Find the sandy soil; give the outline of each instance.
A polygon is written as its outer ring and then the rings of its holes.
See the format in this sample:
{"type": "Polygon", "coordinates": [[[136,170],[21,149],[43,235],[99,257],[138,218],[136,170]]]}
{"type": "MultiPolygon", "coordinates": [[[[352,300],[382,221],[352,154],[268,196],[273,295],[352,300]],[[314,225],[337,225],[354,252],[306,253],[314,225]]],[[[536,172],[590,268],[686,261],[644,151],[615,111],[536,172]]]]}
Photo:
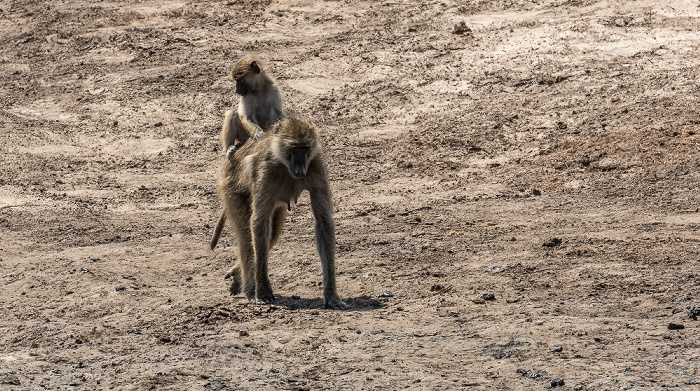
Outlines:
{"type": "Polygon", "coordinates": [[[700,4],[696,1],[431,1],[87,1],[29,0],[0,3],[0,390],[74,389],[165,390],[337,390],[404,389],[535,390],[560,385],[569,390],[700,389],[700,323],[692,318],[700,304],[700,86],[700,4]],[[322,133],[336,206],[339,293],[352,307],[347,311],[321,310],[320,264],[314,248],[308,197],[301,199],[288,218],[288,228],[272,255],[271,280],[279,301],[274,306],[249,306],[242,297],[229,297],[224,275],[234,260],[232,239],[227,234],[214,253],[206,247],[221,206],[215,193],[222,157],[217,138],[223,111],[237,103],[227,71],[240,56],[250,51],[266,59],[283,92],[286,106],[312,118],[322,133]]]}

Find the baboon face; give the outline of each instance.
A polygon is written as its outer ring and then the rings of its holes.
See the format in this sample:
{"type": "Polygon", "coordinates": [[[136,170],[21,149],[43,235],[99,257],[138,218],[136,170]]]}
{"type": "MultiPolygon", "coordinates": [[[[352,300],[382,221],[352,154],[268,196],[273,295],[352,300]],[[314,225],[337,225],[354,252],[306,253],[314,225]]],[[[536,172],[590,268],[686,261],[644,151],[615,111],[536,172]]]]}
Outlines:
{"type": "Polygon", "coordinates": [[[297,178],[302,178],[306,175],[308,168],[309,162],[309,158],[310,146],[292,146],[288,148],[287,159],[288,163],[287,166],[292,177],[297,178]]]}
{"type": "Polygon", "coordinates": [[[320,152],[316,142],[317,138],[316,134],[311,125],[303,120],[295,119],[287,119],[277,127],[273,144],[273,152],[277,159],[286,166],[290,174],[294,178],[299,179],[305,177],[308,171],[310,163],[319,156],[320,152]]]}
{"type": "Polygon", "coordinates": [[[236,83],[234,92],[241,96],[245,96],[251,92],[255,92],[256,86],[256,81],[258,76],[261,72],[261,68],[255,60],[244,59],[238,62],[232,71],[232,76],[236,83]]]}

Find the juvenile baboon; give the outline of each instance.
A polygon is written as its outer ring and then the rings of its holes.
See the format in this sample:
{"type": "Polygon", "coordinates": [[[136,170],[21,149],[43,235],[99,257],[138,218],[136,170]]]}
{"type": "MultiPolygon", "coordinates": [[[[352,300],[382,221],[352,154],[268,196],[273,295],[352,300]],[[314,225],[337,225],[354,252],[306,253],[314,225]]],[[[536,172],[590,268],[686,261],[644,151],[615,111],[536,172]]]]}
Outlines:
{"type": "MultiPolygon", "coordinates": [[[[265,132],[270,130],[286,116],[282,106],[282,99],[281,94],[274,79],[266,73],[260,60],[252,56],[245,56],[236,63],[232,69],[231,76],[236,83],[234,91],[240,98],[237,111],[231,110],[226,111],[220,136],[220,141],[228,159],[252,136],[254,140],[262,136],[265,132]]],[[[226,221],[226,215],[223,211],[220,216],[210,242],[211,250],[215,248],[226,221]]]]}
{"type": "Polygon", "coordinates": [[[282,121],[273,133],[268,133],[255,142],[246,143],[229,159],[224,162],[223,177],[218,189],[227,217],[233,227],[237,244],[237,264],[225,275],[232,278],[230,289],[231,294],[237,294],[242,291],[251,303],[271,303],[274,299],[268,276],[268,262],[269,252],[280,236],[289,203],[296,200],[305,189],[309,192],[311,207],[315,220],[316,247],[322,263],[324,308],[346,309],[347,305],[341,300],[336,291],[335,276],[335,237],[331,195],[326,168],[318,143],[318,138],[312,126],[306,121],[294,118],[289,118],[282,121]]]}
{"type": "Polygon", "coordinates": [[[257,58],[250,56],[245,56],[236,63],[232,69],[231,76],[235,81],[235,92],[240,98],[237,111],[231,110],[226,111],[220,138],[222,146],[228,158],[236,149],[236,143],[243,144],[250,137],[256,139],[260,137],[286,116],[282,106],[282,100],[280,92],[274,79],[267,74],[261,63],[257,58]]]}

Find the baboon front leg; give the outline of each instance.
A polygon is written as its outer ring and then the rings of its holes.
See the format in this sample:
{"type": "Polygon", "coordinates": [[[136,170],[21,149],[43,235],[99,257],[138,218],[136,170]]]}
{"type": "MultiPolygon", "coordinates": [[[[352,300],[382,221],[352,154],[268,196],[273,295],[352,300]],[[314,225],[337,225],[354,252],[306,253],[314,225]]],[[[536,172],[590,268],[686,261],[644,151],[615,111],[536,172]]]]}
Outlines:
{"type": "Polygon", "coordinates": [[[280,236],[284,226],[284,222],[286,217],[286,210],[283,208],[277,208],[273,214],[272,223],[271,230],[272,228],[270,243],[270,249],[272,249],[278,240],[280,236]]]}
{"type": "Polygon", "coordinates": [[[255,255],[255,294],[253,298],[249,297],[249,302],[256,304],[268,304],[275,301],[268,275],[268,263],[271,233],[271,229],[272,219],[270,215],[271,211],[255,218],[252,224],[253,244],[255,255]]]}
{"type": "Polygon", "coordinates": [[[346,310],[348,306],[339,296],[336,289],[335,268],[335,241],[334,222],[332,218],[332,210],[331,195],[327,185],[324,183],[317,188],[310,191],[311,206],[315,217],[315,231],[317,250],[321,259],[323,276],[323,284],[324,308],[328,308],[340,310],[346,310]]]}

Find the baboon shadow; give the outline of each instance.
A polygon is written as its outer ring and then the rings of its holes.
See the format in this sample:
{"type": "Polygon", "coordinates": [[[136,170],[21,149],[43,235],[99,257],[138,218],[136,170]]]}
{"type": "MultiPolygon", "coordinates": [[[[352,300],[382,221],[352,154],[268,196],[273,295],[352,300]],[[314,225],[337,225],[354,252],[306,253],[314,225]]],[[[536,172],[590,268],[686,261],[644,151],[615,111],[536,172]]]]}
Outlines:
{"type": "MultiPolygon", "coordinates": [[[[308,309],[323,309],[323,298],[300,298],[297,296],[289,296],[275,295],[275,299],[274,305],[287,308],[291,310],[308,309]]],[[[368,311],[383,308],[385,304],[367,295],[366,295],[356,297],[343,299],[348,306],[348,311],[368,311]]]]}

